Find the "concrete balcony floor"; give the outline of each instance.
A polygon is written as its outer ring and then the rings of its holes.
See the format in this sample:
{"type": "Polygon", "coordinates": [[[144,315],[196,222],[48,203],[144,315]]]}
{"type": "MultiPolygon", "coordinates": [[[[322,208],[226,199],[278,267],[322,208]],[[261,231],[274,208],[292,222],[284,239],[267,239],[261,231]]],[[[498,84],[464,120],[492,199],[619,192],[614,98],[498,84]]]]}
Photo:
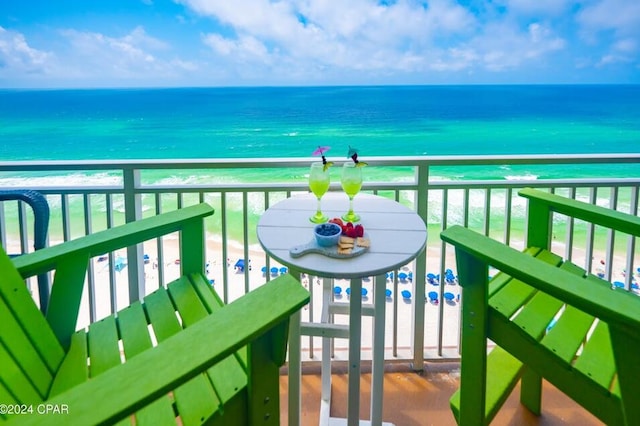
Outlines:
{"type": "MultiPolygon", "coordinates": [[[[385,367],[383,421],[392,423],[396,426],[414,426],[435,425],[440,426],[457,425],[449,408],[449,398],[459,385],[459,363],[428,363],[424,372],[420,374],[411,371],[407,364],[387,364],[385,367]]],[[[532,414],[519,403],[519,384],[492,423],[494,425],[524,426],[529,425],[603,425],[600,421],[550,384],[544,381],[543,400],[543,414],[539,417],[532,414]]],[[[303,370],[302,385],[302,426],[318,425],[319,419],[321,381],[319,368],[305,366],[303,370]]],[[[348,380],[344,368],[337,366],[332,377],[332,396],[331,413],[332,417],[345,417],[347,410],[346,396],[348,380]]],[[[361,379],[361,418],[365,419],[369,417],[369,392],[371,381],[371,376],[364,367],[361,379]]],[[[280,382],[281,398],[281,425],[288,425],[287,404],[287,376],[283,375],[280,382]]]]}

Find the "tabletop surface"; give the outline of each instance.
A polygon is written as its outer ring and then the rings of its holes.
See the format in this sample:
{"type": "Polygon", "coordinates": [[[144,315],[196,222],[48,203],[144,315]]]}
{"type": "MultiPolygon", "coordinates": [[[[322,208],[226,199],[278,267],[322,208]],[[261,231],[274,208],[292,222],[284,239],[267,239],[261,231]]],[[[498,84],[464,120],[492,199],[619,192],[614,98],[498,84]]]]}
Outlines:
{"type": "MultiPolygon", "coordinates": [[[[368,194],[358,194],[354,199],[354,211],[361,216],[360,222],[363,226],[371,243],[370,249],[362,255],[346,259],[331,258],[318,253],[310,253],[297,258],[290,257],[289,248],[308,243],[313,240],[313,229],[315,225],[308,219],[316,212],[317,200],[311,193],[288,198],[270,207],[260,218],[257,228],[258,240],[267,253],[284,265],[314,275],[332,278],[358,278],[383,274],[401,267],[415,258],[425,246],[427,234],[425,223],[414,211],[390,199],[368,194]]],[[[322,198],[322,212],[330,218],[342,216],[349,209],[348,197],[342,192],[329,192],[322,198]]]]}

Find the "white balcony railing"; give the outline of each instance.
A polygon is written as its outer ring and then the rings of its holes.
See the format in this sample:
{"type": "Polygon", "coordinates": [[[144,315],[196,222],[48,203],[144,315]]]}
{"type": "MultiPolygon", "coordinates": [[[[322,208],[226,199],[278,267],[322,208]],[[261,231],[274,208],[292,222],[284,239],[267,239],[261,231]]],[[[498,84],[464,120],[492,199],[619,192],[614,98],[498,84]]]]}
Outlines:
{"type": "MultiPolygon", "coordinates": [[[[459,294],[456,282],[433,285],[419,270],[444,278],[448,269],[456,271],[452,253],[439,239],[439,231],[452,224],[463,224],[518,248],[523,247],[526,204],[517,195],[517,190],[525,186],[543,188],[569,197],[582,199],[637,215],[640,180],[640,155],[594,155],[433,157],[383,157],[370,159],[363,190],[394,199],[415,209],[428,225],[429,235],[426,253],[402,271],[391,271],[388,287],[393,295],[387,308],[386,358],[408,360],[419,366],[424,359],[458,358],[459,354],[459,302],[431,304],[424,297],[434,290],[442,301],[445,293],[459,294]],[[475,169],[526,170],[518,179],[474,179],[475,169]],[[413,296],[409,302],[395,296],[406,288],[413,296]],[[548,176],[567,175],[569,169],[575,171],[573,178],[542,178],[548,176]],[[412,279],[402,280],[399,272],[406,272],[412,279]]],[[[49,243],[54,244],[125,222],[203,201],[215,206],[216,214],[207,221],[209,274],[221,296],[228,302],[271,278],[271,268],[280,268],[260,250],[255,237],[255,227],[260,214],[272,204],[297,192],[307,192],[306,175],[309,159],[228,159],[224,160],[179,160],[0,162],[0,181],[3,188],[36,189],[46,195],[51,209],[49,243]],[[241,273],[233,268],[238,259],[246,259],[252,270],[241,273]]],[[[171,280],[178,270],[174,256],[176,241],[166,237],[120,253],[108,253],[105,259],[93,259],[88,277],[79,327],[109,314],[171,280]]],[[[619,281],[629,291],[635,291],[634,275],[640,260],[636,254],[634,237],[608,234],[559,217],[554,219],[554,251],[612,282],[619,281]]],[[[14,252],[30,246],[32,216],[24,205],[6,201],[0,207],[0,233],[2,244],[14,252]]],[[[322,294],[314,276],[304,278],[312,295],[312,302],[303,313],[303,320],[318,319],[322,294]]],[[[306,360],[320,357],[318,341],[308,336],[303,344],[306,360]]],[[[341,357],[343,347],[336,343],[333,356],[341,357]]],[[[340,191],[338,182],[333,182],[330,190],[340,191]]],[[[371,342],[363,335],[363,346],[371,342]]]]}

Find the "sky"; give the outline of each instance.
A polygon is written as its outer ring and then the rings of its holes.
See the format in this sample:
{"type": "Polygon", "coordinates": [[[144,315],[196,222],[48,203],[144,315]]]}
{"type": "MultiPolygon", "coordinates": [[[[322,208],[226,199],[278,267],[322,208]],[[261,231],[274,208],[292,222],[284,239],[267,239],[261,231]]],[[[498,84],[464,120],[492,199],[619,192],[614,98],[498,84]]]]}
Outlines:
{"type": "Polygon", "coordinates": [[[0,0],[0,88],[33,88],[281,86],[459,84],[640,84],[640,0],[421,0],[0,0]]]}

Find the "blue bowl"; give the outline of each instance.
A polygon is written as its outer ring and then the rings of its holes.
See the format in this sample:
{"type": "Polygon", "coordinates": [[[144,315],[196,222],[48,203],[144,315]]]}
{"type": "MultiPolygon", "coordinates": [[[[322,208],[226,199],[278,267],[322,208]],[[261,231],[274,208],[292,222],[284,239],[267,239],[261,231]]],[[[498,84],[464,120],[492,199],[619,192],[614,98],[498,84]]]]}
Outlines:
{"type": "Polygon", "coordinates": [[[322,247],[330,247],[338,244],[341,234],[341,227],[334,223],[324,223],[315,226],[314,230],[314,234],[317,244],[322,247]]]}

